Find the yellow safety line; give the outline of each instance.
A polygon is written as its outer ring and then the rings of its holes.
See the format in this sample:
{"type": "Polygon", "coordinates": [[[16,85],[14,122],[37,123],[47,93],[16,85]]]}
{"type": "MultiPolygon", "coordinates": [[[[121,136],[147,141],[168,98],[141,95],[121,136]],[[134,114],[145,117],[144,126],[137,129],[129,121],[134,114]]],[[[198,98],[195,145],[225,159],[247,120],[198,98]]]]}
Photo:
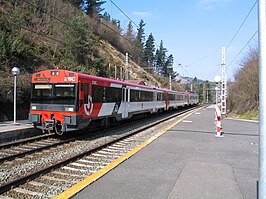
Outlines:
{"type": "Polygon", "coordinates": [[[95,181],[123,162],[132,156],[146,146],[165,133],[183,120],[191,115],[201,109],[202,108],[200,108],[193,111],[166,128],[159,133],[152,137],[148,140],[144,142],[125,154],[112,162],[96,172],[92,174],[83,180],[73,186],[60,194],[54,197],[54,199],[64,199],[72,197],[74,195],[83,189],[87,186],[95,181]]]}

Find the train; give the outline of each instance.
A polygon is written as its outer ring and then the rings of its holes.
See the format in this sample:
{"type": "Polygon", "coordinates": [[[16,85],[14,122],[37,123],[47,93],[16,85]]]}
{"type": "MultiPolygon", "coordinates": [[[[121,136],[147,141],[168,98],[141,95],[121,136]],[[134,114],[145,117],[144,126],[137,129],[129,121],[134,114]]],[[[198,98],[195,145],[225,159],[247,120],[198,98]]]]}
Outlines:
{"type": "Polygon", "coordinates": [[[35,128],[41,129],[45,133],[49,133],[53,132],[61,136],[65,132],[75,131],[88,128],[90,126],[102,126],[129,119],[137,115],[146,115],[179,108],[180,107],[195,105],[199,103],[199,98],[198,94],[191,92],[182,92],[149,86],[101,77],[66,70],[57,69],[53,70],[44,70],[33,74],[32,78],[31,99],[29,115],[29,120],[35,128]]]}

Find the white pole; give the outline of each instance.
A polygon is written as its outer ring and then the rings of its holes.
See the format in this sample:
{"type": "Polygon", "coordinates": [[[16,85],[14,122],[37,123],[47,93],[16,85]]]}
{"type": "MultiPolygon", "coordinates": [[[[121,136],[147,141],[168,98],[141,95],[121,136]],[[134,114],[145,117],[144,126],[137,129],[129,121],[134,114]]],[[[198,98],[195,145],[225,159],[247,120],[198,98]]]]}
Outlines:
{"type": "Polygon", "coordinates": [[[117,79],[117,66],[115,64],[115,79],[117,79]]]}
{"type": "Polygon", "coordinates": [[[266,77],[265,79],[266,73],[266,58],[265,60],[266,54],[266,0],[259,0],[258,9],[258,16],[259,32],[258,30],[259,36],[259,113],[260,111],[259,116],[260,120],[259,125],[259,134],[260,132],[259,141],[259,191],[258,189],[259,195],[259,199],[265,199],[266,197],[266,156],[265,158],[266,150],[266,117],[264,117],[264,114],[266,110],[266,77]]]}
{"type": "Polygon", "coordinates": [[[125,72],[125,81],[128,81],[128,53],[126,53],[126,59],[125,72]]]}
{"type": "Polygon", "coordinates": [[[14,75],[14,124],[16,124],[16,75],[14,75]]]}
{"type": "Polygon", "coordinates": [[[171,78],[171,74],[169,72],[169,89],[172,90],[172,83],[171,78]]]}
{"type": "Polygon", "coordinates": [[[222,50],[222,68],[221,85],[221,111],[222,115],[225,115],[226,113],[226,103],[227,83],[226,70],[225,59],[225,47],[223,47],[222,50]]]}
{"type": "Polygon", "coordinates": [[[206,103],[208,103],[208,89],[206,92],[206,103]]]}
{"type": "Polygon", "coordinates": [[[120,67],[120,80],[123,80],[123,69],[124,68],[120,67]]]}

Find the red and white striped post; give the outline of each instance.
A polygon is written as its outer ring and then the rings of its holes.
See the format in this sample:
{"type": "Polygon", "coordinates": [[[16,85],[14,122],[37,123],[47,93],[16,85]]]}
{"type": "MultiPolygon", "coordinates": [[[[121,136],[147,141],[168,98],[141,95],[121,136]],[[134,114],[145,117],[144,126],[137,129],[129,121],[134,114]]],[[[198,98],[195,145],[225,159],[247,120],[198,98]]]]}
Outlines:
{"type": "Polygon", "coordinates": [[[222,132],[222,124],[221,120],[222,118],[221,111],[217,105],[215,107],[215,117],[216,133],[216,137],[223,137],[222,132]]]}

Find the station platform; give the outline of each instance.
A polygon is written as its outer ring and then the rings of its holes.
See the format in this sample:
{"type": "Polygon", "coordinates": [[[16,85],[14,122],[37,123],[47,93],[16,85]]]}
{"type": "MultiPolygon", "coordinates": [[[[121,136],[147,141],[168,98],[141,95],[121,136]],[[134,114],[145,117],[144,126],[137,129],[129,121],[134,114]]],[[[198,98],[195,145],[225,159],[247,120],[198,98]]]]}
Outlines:
{"type": "Polygon", "coordinates": [[[39,135],[41,132],[33,128],[33,127],[29,121],[27,120],[18,120],[14,125],[14,121],[10,121],[0,122],[0,143],[2,142],[14,140],[24,138],[31,135],[39,135]]]}
{"type": "Polygon", "coordinates": [[[153,198],[164,199],[219,199],[249,199],[256,198],[257,194],[256,185],[258,178],[258,143],[259,139],[258,130],[258,122],[252,122],[235,120],[227,118],[223,119],[222,122],[224,137],[216,137],[214,121],[214,106],[200,109],[169,130],[130,158],[122,163],[105,175],[72,197],[76,199],[94,198],[103,199],[107,198],[124,199],[153,198]]]}

